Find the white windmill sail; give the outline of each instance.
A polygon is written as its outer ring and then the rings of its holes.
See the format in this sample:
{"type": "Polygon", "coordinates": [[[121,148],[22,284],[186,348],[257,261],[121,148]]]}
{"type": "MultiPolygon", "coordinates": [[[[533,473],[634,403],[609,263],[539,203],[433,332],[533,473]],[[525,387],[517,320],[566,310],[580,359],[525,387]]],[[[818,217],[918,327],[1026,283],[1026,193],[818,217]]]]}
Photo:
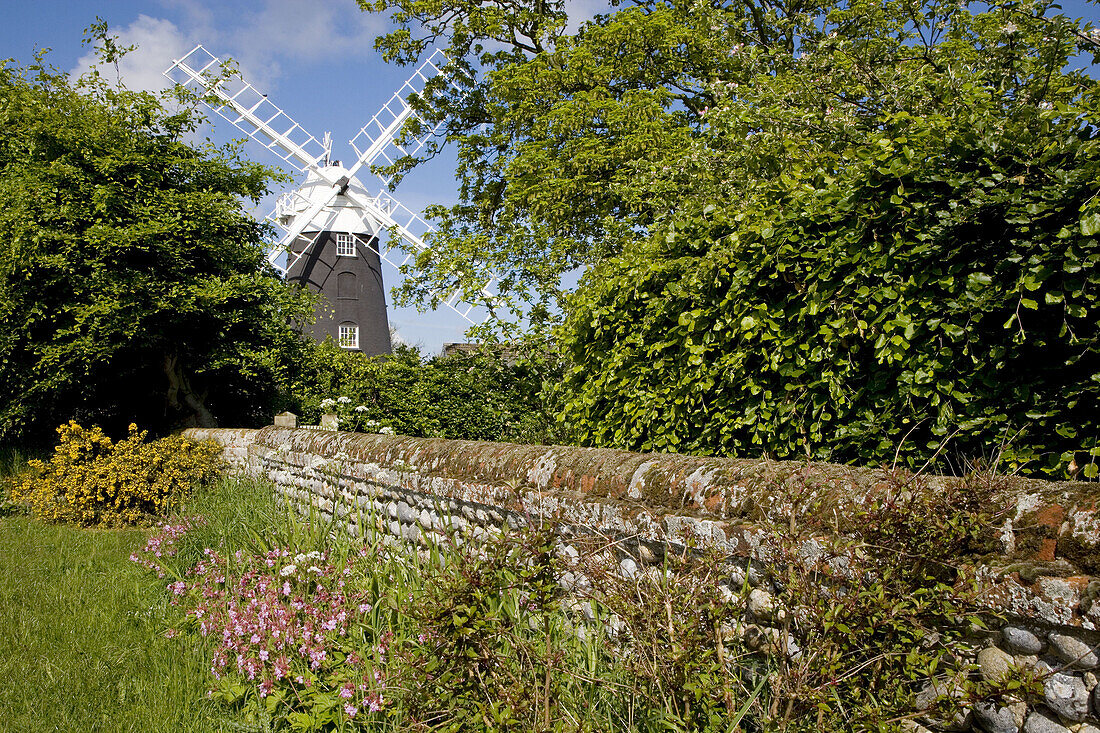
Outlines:
{"type": "MultiPolygon", "coordinates": [[[[227,70],[227,64],[199,45],[164,72],[167,77],[202,99],[223,118],[296,169],[307,174],[307,180],[321,180],[328,186],[307,196],[300,190],[282,196],[270,220],[285,231],[268,256],[274,266],[284,253],[289,257],[284,273],[311,248],[327,222],[339,215],[338,199],[342,197],[360,212],[362,228],[374,233],[380,259],[400,269],[428,247],[424,239],[434,230],[418,215],[410,211],[384,190],[371,197],[354,176],[358,171],[382,161],[390,165],[402,156],[414,154],[438,131],[419,116],[409,99],[422,94],[428,82],[442,71],[448,60],[441,51],[434,52],[350,142],[359,157],[349,170],[327,165],[331,146],[316,139],[252,85],[227,70]],[[397,142],[408,120],[415,117],[420,122],[421,132],[415,139],[397,142]],[[397,235],[398,247],[379,243],[382,229],[397,235]],[[291,253],[291,244],[304,239],[307,245],[302,252],[291,253]]],[[[471,315],[475,306],[464,299],[461,287],[438,300],[473,325],[477,323],[471,315]]],[[[492,279],[477,292],[476,297],[492,300],[492,279]]],[[[381,177],[387,186],[392,177],[381,177]]]]}
{"type": "Polygon", "coordinates": [[[305,173],[324,159],[328,153],[324,146],[262,93],[230,69],[225,62],[209,52],[200,44],[166,70],[165,76],[205,101],[212,110],[287,163],[305,173]]]}
{"type": "MultiPolygon", "coordinates": [[[[411,100],[420,97],[431,79],[441,74],[448,61],[446,55],[438,49],[424,62],[391,98],[349,142],[356,152],[361,163],[369,166],[375,165],[380,159],[390,166],[402,157],[415,155],[438,130],[442,122],[429,128],[426,121],[414,110],[411,100]],[[417,119],[424,131],[416,138],[401,144],[397,142],[398,134],[410,118],[417,119]]],[[[389,186],[393,175],[380,175],[385,185],[389,186]]]]}

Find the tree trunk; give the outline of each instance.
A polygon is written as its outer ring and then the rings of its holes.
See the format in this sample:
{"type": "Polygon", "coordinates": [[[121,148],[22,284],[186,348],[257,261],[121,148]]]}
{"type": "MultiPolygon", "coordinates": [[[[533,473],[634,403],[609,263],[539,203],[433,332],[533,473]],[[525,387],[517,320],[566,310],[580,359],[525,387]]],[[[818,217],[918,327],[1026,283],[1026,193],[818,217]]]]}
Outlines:
{"type": "Polygon", "coordinates": [[[180,367],[178,357],[174,355],[166,354],[164,358],[163,369],[169,383],[166,399],[169,407],[179,412],[185,412],[183,405],[190,409],[191,414],[185,423],[198,427],[217,427],[217,422],[214,416],[204,404],[205,395],[196,394],[180,367]]]}

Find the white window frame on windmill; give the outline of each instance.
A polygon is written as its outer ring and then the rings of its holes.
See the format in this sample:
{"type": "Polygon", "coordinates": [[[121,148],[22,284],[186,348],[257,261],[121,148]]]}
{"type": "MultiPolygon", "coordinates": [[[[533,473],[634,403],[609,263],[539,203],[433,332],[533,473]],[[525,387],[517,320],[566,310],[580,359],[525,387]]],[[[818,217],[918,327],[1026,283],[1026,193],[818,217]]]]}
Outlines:
{"type": "Polygon", "coordinates": [[[338,343],[341,348],[348,349],[359,349],[359,329],[357,324],[341,324],[338,329],[338,343]]]}
{"type": "Polygon", "coordinates": [[[356,257],[355,238],[353,234],[347,233],[336,233],[336,252],[337,256],[348,257],[356,257]]]}

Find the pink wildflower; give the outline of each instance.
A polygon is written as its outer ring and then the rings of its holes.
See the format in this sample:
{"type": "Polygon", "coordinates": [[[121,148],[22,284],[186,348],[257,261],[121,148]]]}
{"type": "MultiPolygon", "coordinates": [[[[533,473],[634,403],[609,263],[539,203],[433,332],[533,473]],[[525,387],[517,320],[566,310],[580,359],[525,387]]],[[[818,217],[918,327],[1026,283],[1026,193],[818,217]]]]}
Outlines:
{"type": "Polygon", "coordinates": [[[283,656],[274,661],[273,669],[276,679],[281,679],[287,675],[289,670],[289,665],[287,657],[283,656]]]}

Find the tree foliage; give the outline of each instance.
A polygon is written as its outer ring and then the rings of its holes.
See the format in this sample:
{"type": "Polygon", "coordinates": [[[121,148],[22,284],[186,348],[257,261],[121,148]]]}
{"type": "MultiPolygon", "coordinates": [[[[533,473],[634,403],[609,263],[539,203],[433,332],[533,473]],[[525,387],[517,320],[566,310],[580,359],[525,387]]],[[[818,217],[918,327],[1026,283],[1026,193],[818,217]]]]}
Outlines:
{"type": "MultiPolygon", "coordinates": [[[[639,3],[583,24],[577,33],[567,33],[566,2],[433,2],[429,0],[360,0],[361,6],[375,12],[390,11],[399,29],[377,41],[387,60],[413,64],[432,43],[444,44],[456,69],[454,87],[439,79],[429,89],[432,101],[423,112],[430,121],[442,121],[446,135],[437,141],[457,144],[460,203],[431,211],[441,221],[430,252],[421,253],[404,288],[405,298],[430,297],[433,292],[450,292],[456,283],[473,293],[490,275],[498,277],[500,298],[493,306],[500,316],[506,303],[523,310],[537,324],[554,317],[564,275],[621,251],[621,246],[668,210],[679,194],[653,172],[667,169],[685,153],[701,124],[697,113],[711,97],[706,84],[731,62],[725,49],[734,43],[739,23],[751,23],[737,7],[716,11],[737,16],[715,34],[712,13],[693,4],[639,3]]],[[[400,173],[417,162],[405,159],[392,168],[400,173]]]]}
{"type": "Polygon", "coordinates": [[[497,271],[505,297],[533,304],[534,322],[564,301],[570,317],[561,335],[574,371],[562,386],[562,423],[580,442],[643,449],[923,463],[951,437],[950,455],[975,457],[999,452],[1013,463],[1092,474],[1098,427],[1090,412],[1098,379],[1094,301],[1097,215],[1095,82],[1066,66],[1097,51],[1096,29],[1067,18],[1050,2],[1027,0],[988,4],[933,0],[799,0],[787,3],[624,0],[568,32],[566,3],[363,1],[364,8],[391,14],[399,29],[378,41],[388,59],[410,64],[432,43],[443,43],[466,81],[456,89],[439,84],[431,110],[458,146],[461,201],[442,216],[442,228],[407,292],[424,294],[497,271]],[[561,276],[580,266],[588,271],[575,298],[559,301],[561,276]]]}
{"type": "Polygon", "coordinates": [[[674,213],[616,257],[587,273],[563,334],[572,364],[563,419],[584,443],[644,449],[874,462],[925,464],[950,440],[946,454],[971,458],[1000,454],[1012,465],[1057,472],[1080,465],[1092,477],[1100,426],[1094,414],[1100,380],[1096,298],[1100,252],[1100,157],[1096,82],[1065,67],[1074,54],[1095,49],[1093,28],[1071,22],[1040,3],[1015,3],[980,9],[954,3],[875,2],[830,9],[785,63],[764,43],[729,50],[757,71],[748,79],[716,80],[704,128],[679,170],[698,182],[700,195],[681,199],[674,213]]]}
{"type": "MultiPolygon", "coordinates": [[[[255,199],[264,193],[271,174],[265,168],[241,161],[232,150],[195,149],[182,140],[195,124],[188,114],[171,114],[152,95],[111,87],[95,73],[76,80],[50,67],[42,55],[28,67],[0,66],[0,241],[0,314],[6,327],[0,335],[0,435],[7,439],[36,437],[63,420],[76,419],[114,428],[132,421],[161,428],[186,422],[211,423],[219,418],[239,424],[257,421],[274,397],[280,351],[293,348],[299,339],[288,323],[308,313],[308,301],[288,288],[267,268],[261,245],[262,227],[241,209],[242,199],[255,199]]],[[[121,51],[110,42],[101,45],[108,56],[121,51]]]]}

